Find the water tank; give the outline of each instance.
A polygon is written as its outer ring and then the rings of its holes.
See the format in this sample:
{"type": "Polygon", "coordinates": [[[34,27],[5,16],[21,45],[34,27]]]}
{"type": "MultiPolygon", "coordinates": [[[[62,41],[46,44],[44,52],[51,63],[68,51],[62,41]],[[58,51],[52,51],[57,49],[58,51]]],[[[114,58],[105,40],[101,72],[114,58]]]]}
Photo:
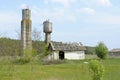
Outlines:
{"type": "Polygon", "coordinates": [[[23,9],[22,12],[22,18],[23,20],[28,19],[30,19],[30,10],[28,9],[23,9]]]}
{"type": "Polygon", "coordinates": [[[52,31],[52,23],[48,20],[47,20],[43,22],[43,27],[44,25],[43,30],[46,34],[47,33],[51,33],[52,31]]]}

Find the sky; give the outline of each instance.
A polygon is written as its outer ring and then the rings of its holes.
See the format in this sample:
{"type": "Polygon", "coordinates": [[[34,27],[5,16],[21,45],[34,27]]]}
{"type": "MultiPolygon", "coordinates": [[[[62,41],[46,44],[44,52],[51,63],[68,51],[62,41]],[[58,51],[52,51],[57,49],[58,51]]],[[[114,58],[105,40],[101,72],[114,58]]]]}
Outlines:
{"type": "Polygon", "coordinates": [[[109,49],[118,48],[120,48],[120,36],[119,38],[120,30],[120,0],[0,0],[0,37],[5,36],[16,39],[18,38],[18,33],[20,33],[21,27],[22,9],[23,9],[27,6],[29,6],[29,9],[31,9],[31,15],[32,25],[32,29],[36,29],[41,31],[42,37],[42,38],[44,41],[43,25],[42,25],[44,21],[49,19],[52,23],[53,27],[53,31],[51,37],[51,38],[53,41],[72,42],[81,42],[86,46],[96,46],[100,41],[104,42],[109,49]]]}

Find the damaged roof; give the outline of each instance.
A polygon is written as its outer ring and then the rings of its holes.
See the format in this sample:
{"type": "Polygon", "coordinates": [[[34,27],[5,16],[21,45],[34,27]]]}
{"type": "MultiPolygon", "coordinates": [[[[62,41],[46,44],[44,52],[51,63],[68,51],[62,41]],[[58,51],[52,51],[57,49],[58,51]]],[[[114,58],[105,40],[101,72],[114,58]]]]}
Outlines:
{"type": "Polygon", "coordinates": [[[55,42],[50,42],[50,45],[52,50],[65,51],[83,51],[87,49],[80,43],[69,43],[55,42]]]}
{"type": "Polygon", "coordinates": [[[110,51],[108,52],[120,52],[120,48],[115,48],[117,49],[113,49],[110,51]]]}

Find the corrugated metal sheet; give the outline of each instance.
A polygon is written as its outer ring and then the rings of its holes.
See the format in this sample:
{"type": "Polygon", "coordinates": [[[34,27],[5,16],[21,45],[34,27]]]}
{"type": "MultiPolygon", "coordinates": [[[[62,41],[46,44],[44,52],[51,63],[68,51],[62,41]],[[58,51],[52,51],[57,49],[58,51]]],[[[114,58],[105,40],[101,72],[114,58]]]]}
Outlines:
{"type": "Polygon", "coordinates": [[[113,50],[109,51],[110,52],[120,52],[120,49],[111,49],[113,50]]]}
{"type": "Polygon", "coordinates": [[[55,42],[51,42],[50,44],[52,48],[52,50],[65,51],[82,51],[86,50],[86,48],[78,43],[69,43],[55,42]]]}

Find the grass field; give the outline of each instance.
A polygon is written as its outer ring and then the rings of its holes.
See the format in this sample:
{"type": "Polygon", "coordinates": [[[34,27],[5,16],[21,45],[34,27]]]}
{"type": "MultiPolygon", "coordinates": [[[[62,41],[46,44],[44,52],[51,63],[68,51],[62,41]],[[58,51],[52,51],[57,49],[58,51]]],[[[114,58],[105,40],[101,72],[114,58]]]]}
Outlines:
{"type": "MultiPolygon", "coordinates": [[[[84,64],[83,62],[85,61],[68,61],[65,63],[61,64],[45,65],[41,65],[33,63],[29,64],[21,65],[17,65],[9,63],[4,63],[4,65],[1,61],[0,68],[0,80],[92,80],[91,77],[91,73],[89,71],[88,64],[84,64]]],[[[103,79],[104,80],[120,80],[120,59],[116,58],[118,59],[109,59],[102,61],[103,64],[105,68],[105,73],[103,79]]]]}

